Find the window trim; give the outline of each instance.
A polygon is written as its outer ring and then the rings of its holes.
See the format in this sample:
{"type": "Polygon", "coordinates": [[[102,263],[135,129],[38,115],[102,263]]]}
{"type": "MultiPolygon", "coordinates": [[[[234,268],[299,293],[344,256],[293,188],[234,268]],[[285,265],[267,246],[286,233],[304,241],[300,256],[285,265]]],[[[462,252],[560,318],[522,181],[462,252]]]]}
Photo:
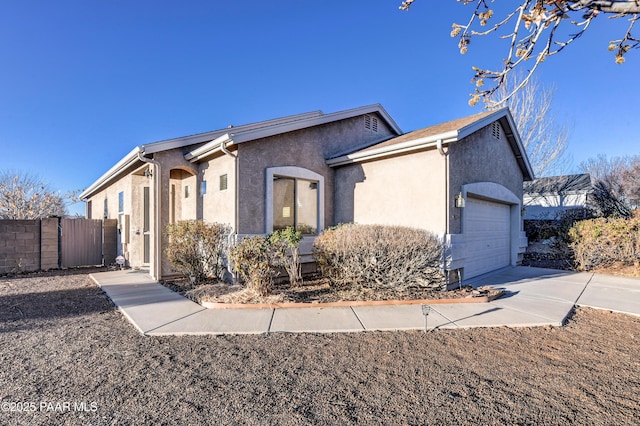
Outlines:
{"type": "Polygon", "coordinates": [[[285,166],[283,167],[272,167],[266,169],[265,213],[265,233],[269,233],[273,232],[273,224],[274,220],[273,213],[273,184],[274,176],[279,176],[287,178],[300,179],[318,182],[318,198],[317,202],[318,210],[317,215],[318,221],[316,229],[318,234],[324,229],[324,197],[324,177],[321,175],[305,168],[293,166],[285,166]]]}

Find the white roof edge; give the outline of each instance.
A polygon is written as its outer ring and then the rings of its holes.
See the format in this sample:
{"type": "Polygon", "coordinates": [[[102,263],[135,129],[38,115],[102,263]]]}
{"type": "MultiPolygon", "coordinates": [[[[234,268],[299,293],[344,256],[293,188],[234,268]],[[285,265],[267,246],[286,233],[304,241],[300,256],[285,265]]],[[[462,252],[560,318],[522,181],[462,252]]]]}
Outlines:
{"type": "Polygon", "coordinates": [[[375,149],[364,151],[360,151],[335,158],[326,161],[326,164],[332,167],[374,159],[388,156],[417,150],[437,145],[438,140],[442,140],[442,144],[447,144],[458,140],[458,131],[450,131],[441,134],[425,137],[375,149]]]}
{"type": "Polygon", "coordinates": [[[319,116],[293,122],[289,122],[269,127],[264,127],[253,130],[232,133],[233,139],[236,143],[240,143],[248,141],[271,136],[331,122],[355,117],[359,115],[376,112],[380,114],[397,135],[401,135],[402,131],[380,104],[373,104],[367,106],[355,108],[327,114],[323,114],[319,116]]]}
{"type": "Polygon", "coordinates": [[[221,143],[226,142],[233,142],[230,133],[226,133],[210,141],[185,155],[185,159],[191,162],[195,162],[211,154],[219,149],[221,143]]]}
{"type": "Polygon", "coordinates": [[[83,200],[87,198],[95,192],[113,179],[123,170],[129,167],[137,161],[139,162],[138,153],[143,153],[144,151],[139,145],[130,152],[86,189],[78,197],[83,200]]]}
{"type": "Polygon", "coordinates": [[[254,123],[246,124],[238,126],[231,126],[225,129],[221,129],[203,133],[164,140],[143,145],[144,151],[149,154],[166,150],[184,147],[190,145],[210,141],[217,138],[221,135],[231,132],[240,132],[253,130],[258,128],[274,126],[289,122],[294,122],[324,115],[321,110],[315,111],[266,120],[254,123]]]}
{"type": "MultiPolygon", "coordinates": [[[[366,106],[360,107],[327,114],[307,114],[304,116],[301,114],[299,119],[280,122],[269,126],[261,126],[251,129],[244,130],[240,128],[228,129],[228,140],[236,144],[302,129],[335,121],[351,118],[360,115],[376,112],[380,114],[393,130],[396,134],[401,135],[402,131],[380,104],[373,104],[366,106]]],[[[186,159],[193,162],[197,161],[215,152],[220,142],[215,143],[222,135],[205,145],[185,155],[186,159]]]]}

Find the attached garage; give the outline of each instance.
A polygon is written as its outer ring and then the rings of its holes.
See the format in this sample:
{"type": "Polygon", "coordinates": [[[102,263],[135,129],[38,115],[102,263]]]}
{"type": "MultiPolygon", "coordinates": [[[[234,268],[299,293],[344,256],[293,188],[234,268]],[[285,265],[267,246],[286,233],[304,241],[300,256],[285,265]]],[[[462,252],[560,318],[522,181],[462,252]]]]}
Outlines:
{"type": "Polygon", "coordinates": [[[448,286],[452,288],[481,275],[506,267],[518,265],[526,249],[527,241],[522,222],[522,182],[533,178],[533,172],[508,109],[487,112],[414,131],[359,150],[347,152],[326,161],[328,165],[336,169],[335,180],[334,216],[337,223],[389,224],[423,228],[442,236],[444,247],[442,264],[448,286]]]}
{"type": "Polygon", "coordinates": [[[507,204],[484,200],[472,197],[468,197],[466,201],[466,207],[463,214],[463,234],[465,235],[466,251],[467,256],[465,260],[464,272],[465,278],[471,278],[507,266],[511,265],[511,206],[507,204]]]}

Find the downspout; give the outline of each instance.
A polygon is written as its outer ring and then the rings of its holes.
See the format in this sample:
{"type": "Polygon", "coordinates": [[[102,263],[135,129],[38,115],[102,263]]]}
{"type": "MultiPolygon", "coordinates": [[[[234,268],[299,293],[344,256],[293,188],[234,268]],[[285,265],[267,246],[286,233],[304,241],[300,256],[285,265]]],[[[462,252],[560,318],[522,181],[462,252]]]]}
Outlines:
{"type": "MultiPolygon", "coordinates": [[[[449,186],[448,165],[448,161],[447,154],[443,148],[443,140],[438,138],[436,145],[437,149],[439,153],[443,158],[444,162],[444,179],[445,209],[445,228],[443,242],[446,246],[447,235],[449,235],[449,216],[450,212],[449,197],[449,186]]],[[[446,271],[446,266],[447,250],[445,245],[445,249],[443,251],[443,256],[442,261],[443,269],[447,286],[449,285],[450,278],[446,271]]]]}
{"type": "Polygon", "coordinates": [[[151,158],[145,157],[142,147],[138,152],[138,157],[142,162],[155,165],[155,170],[153,174],[154,182],[154,253],[154,271],[151,271],[154,279],[159,280],[162,278],[161,273],[162,255],[161,234],[162,236],[161,221],[161,168],[159,162],[151,158]]]}
{"type": "Polygon", "coordinates": [[[445,190],[445,204],[446,208],[445,211],[445,235],[449,234],[449,215],[450,211],[449,200],[449,196],[448,189],[449,191],[448,172],[448,163],[447,154],[443,148],[443,140],[438,138],[436,145],[438,151],[444,160],[444,174],[445,190]]]}
{"type": "MultiPolygon", "coordinates": [[[[235,188],[234,207],[234,230],[235,238],[233,235],[229,235],[228,242],[228,247],[230,247],[237,242],[239,219],[239,184],[238,180],[239,176],[239,171],[238,156],[227,149],[225,139],[220,144],[220,148],[223,153],[233,158],[234,160],[234,184],[235,188]]],[[[228,262],[227,269],[231,274],[235,283],[238,278],[235,271],[231,266],[230,262],[228,262]]]]}
{"type": "Polygon", "coordinates": [[[233,153],[226,148],[226,141],[223,140],[220,144],[220,148],[223,153],[233,158],[234,160],[234,184],[235,188],[234,211],[234,232],[238,235],[239,213],[239,187],[238,180],[239,174],[238,159],[237,154],[233,153]]]}

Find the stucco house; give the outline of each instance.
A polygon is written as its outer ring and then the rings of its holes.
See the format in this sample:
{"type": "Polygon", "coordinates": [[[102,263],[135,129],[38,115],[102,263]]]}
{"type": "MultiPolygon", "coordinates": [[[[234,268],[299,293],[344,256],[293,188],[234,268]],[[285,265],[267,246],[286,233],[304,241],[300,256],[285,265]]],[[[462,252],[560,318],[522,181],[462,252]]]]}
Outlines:
{"type": "Polygon", "coordinates": [[[594,192],[594,188],[589,174],[575,174],[571,175],[566,175],[540,178],[524,183],[523,194],[523,200],[525,208],[524,220],[552,220],[556,219],[563,213],[573,210],[584,209],[588,207],[592,196],[594,192]]]}
{"type": "Polygon", "coordinates": [[[403,225],[427,229],[440,235],[448,244],[444,266],[448,276],[470,278],[505,266],[518,264],[527,244],[522,225],[522,184],[534,176],[508,109],[482,113],[404,134],[383,107],[377,104],[333,113],[312,112],[143,145],[135,148],[82,193],[89,218],[117,218],[120,226],[119,251],[132,267],[148,268],[151,275],[157,279],[173,274],[163,254],[166,241],[162,231],[167,224],[186,219],[198,219],[229,224],[233,231],[231,238],[265,233],[293,225],[304,233],[301,254],[310,254],[314,237],[328,226],[347,222],[403,225]]]}

